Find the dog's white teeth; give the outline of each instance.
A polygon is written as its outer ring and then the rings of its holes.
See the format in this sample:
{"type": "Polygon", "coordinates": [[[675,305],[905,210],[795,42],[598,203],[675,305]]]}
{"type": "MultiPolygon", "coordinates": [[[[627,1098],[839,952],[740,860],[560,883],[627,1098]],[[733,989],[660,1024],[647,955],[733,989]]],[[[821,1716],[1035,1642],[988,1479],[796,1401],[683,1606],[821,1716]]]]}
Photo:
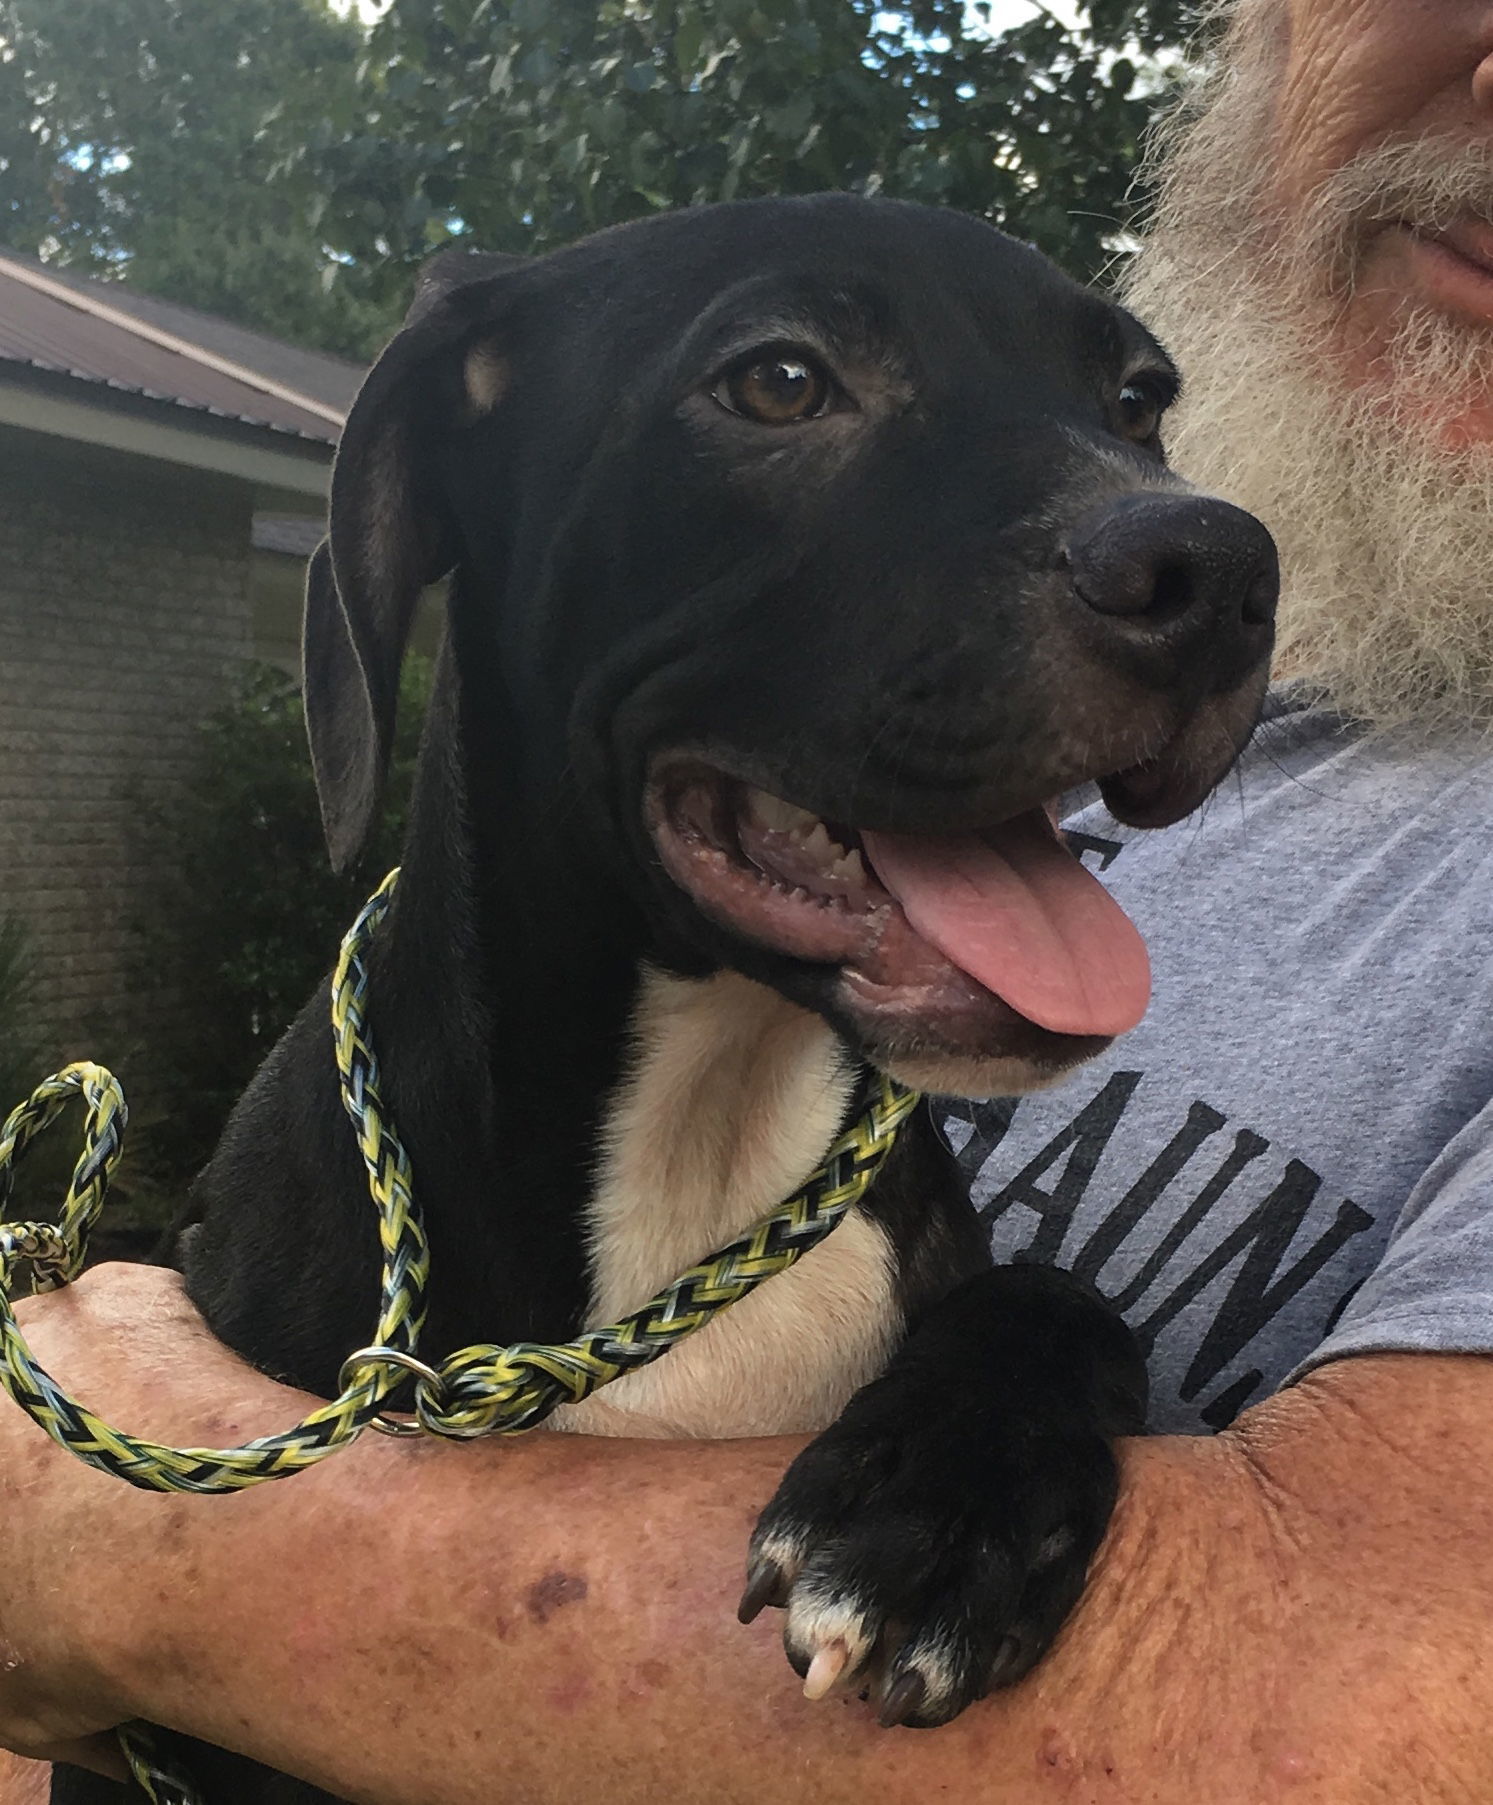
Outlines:
{"type": "Polygon", "coordinates": [[[845,892],[865,891],[872,883],[858,848],[845,846],[830,833],[824,821],[810,812],[756,788],[746,790],[746,812],[755,827],[788,842],[792,853],[786,880],[774,875],[774,881],[784,881],[805,894],[826,880],[837,888],[825,901],[842,901],[845,892]]]}
{"type": "Polygon", "coordinates": [[[758,824],[771,831],[801,836],[817,823],[817,818],[809,811],[802,809],[766,792],[753,788],[748,791],[748,806],[758,824]]]}

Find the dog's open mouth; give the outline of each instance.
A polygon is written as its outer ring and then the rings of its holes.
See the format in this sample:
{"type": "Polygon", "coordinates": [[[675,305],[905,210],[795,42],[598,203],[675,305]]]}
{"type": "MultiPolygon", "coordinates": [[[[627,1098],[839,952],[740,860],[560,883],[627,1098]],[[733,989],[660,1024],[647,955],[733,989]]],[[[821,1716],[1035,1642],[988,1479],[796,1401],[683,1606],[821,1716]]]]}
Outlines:
{"type": "Polygon", "coordinates": [[[938,836],[855,831],[756,789],[701,762],[677,761],[657,770],[649,794],[649,826],[668,873],[711,919],[761,945],[797,959],[840,967],[849,1003],[924,1027],[923,1040],[970,1050],[1019,1021],[1058,1037],[1108,1038],[1134,1027],[1146,1009],[1151,981],[1145,945],[1133,924],[1060,840],[1049,810],[1034,808],[980,834],[938,836]]]}

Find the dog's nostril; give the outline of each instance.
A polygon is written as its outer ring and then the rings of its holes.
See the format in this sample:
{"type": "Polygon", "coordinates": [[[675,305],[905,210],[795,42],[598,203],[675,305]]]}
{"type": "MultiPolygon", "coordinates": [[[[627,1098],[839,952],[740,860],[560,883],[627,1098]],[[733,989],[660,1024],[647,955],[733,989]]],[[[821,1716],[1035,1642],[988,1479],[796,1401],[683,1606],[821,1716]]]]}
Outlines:
{"type": "Polygon", "coordinates": [[[1151,604],[1148,612],[1158,615],[1179,613],[1191,606],[1195,598],[1195,586],[1192,574],[1184,564],[1175,563],[1163,565],[1157,573],[1152,590],[1151,604]]]}
{"type": "Polygon", "coordinates": [[[1169,615],[1187,606],[1191,600],[1192,582],[1185,568],[1179,563],[1156,565],[1150,557],[1129,547],[1106,544],[1098,547],[1092,543],[1081,547],[1070,558],[1070,576],[1075,592],[1088,607],[1102,615],[1120,617],[1169,615]]]}

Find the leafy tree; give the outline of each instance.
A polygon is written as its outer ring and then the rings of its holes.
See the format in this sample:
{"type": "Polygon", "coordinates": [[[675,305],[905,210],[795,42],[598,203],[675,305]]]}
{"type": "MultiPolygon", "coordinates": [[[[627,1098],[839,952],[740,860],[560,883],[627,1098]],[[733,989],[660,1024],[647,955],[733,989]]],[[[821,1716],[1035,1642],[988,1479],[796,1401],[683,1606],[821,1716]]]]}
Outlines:
{"type": "Polygon", "coordinates": [[[319,166],[340,226],[394,289],[431,246],[460,231],[485,249],[531,251],[658,208],[752,195],[844,188],[953,205],[985,216],[1038,243],[1081,276],[1094,276],[1112,259],[1143,132],[1195,13],[1190,0],[1090,0],[1077,29],[1042,9],[1030,23],[998,33],[988,29],[989,6],[958,0],[911,0],[894,11],[860,0],[395,0],[372,30],[351,129],[290,162],[319,166]]]}
{"type": "Polygon", "coordinates": [[[366,354],[396,320],[419,260],[454,235],[491,249],[533,251],[658,208],[758,194],[840,187],[947,203],[981,214],[1036,242],[1084,277],[1104,269],[1131,208],[1127,196],[1141,136],[1196,12],[1197,0],[1087,0],[1074,28],[1044,9],[1016,29],[992,31],[985,0],[914,0],[889,8],[870,0],[394,0],[369,33],[322,0],[0,0],[0,232],[8,244],[329,349],[366,354]]]}
{"type": "Polygon", "coordinates": [[[95,276],[127,278],[142,289],[313,345],[361,355],[380,339],[390,319],[361,295],[321,233],[322,196],[283,167],[278,181],[267,180],[288,146],[323,140],[352,107],[362,30],[318,0],[0,0],[0,234],[5,244],[95,276]]]}

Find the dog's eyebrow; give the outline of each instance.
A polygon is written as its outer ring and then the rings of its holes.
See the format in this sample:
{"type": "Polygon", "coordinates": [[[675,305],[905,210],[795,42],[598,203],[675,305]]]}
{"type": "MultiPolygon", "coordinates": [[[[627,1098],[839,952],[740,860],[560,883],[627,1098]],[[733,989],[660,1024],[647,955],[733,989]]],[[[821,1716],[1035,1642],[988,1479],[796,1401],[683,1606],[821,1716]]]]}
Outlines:
{"type": "Polygon", "coordinates": [[[1180,376],[1170,356],[1139,319],[1121,307],[1097,295],[1085,293],[1075,318],[1081,359],[1086,367],[1094,371],[1102,383],[1130,379],[1144,372],[1155,376],[1173,389],[1172,400],[1180,389],[1180,376]]]}
{"type": "Polygon", "coordinates": [[[805,341],[825,350],[838,348],[839,334],[827,329],[822,320],[806,311],[785,313],[732,322],[723,327],[719,347],[728,351],[737,347],[744,351],[771,344],[805,341]]]}
{"type": "Polygon", "coordinates": [[[1133,362],[1145,341],[1141,333],[1125,329],[1132,322],[1120,310],[1095,295],[1082,296],[1082,303],[1076,323],[1083,342],[1089,347],[1090,354],[1102,363],[1115,366],[1133,362]]]}
{"type": "Polygon", "coordinates": [[[1173,399],[1181,386],[1181,375],[1167,351],[1141,321],[1127,311],[1111,306],[1105,306],[1103,326],[1096,325],[1096,337],[1115,363],[1127,376],[1147,371],[1167,380],[1174,386],[1173,399]]]}
{"type": "Polygon", "coordinates": [[[886,305],[873,296],[838,283],[813,293],[765,304],[761,309],[722,320],[712,337],[711,354],[724,359],[770,345],[802,344],[829,357],[871,357],[881,362],[899,362],[899,348],[886,305]]]}

